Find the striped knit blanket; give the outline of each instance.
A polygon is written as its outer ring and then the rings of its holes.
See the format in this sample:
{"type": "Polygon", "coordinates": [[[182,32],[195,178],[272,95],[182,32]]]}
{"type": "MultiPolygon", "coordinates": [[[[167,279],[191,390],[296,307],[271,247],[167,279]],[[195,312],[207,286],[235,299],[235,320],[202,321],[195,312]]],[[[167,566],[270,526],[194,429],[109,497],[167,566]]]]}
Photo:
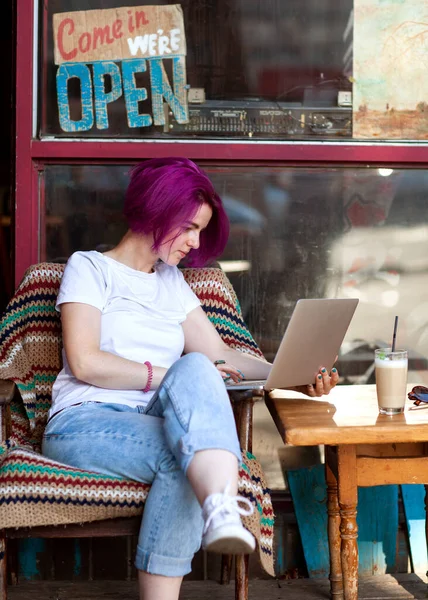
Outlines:
{"type": "MultiPolygon", "coordinates": [[[[0,444],[0,522],[4,528],[75,523],[141,514],[150,486],[125,479],[98,475],[57,463],[40,454],[41,441],[50,406],[52,385],[61,367],[61,328],[59,316],[54,307],[64,267],[63,265],[43,263],[29,268],[7,308],[0,325],[0,379],[14,380],[20,393],[10,406],[10,436],[0,444]]],[[[183,273],[190,286],[200,299],[204,309],[226,343],[237,349],[257,356],[261,353],[243,321],[237,297],[228,279],[219,268],[185,269],[183,273]]],[[[259,464],[253,455],[244,452],[239,475],[239,493],[252,501],[256,509],[252,516],[243,518],[245,526],[256,536],[261,564],[273,576],[273,511],[269,491],[259,464]]]]}

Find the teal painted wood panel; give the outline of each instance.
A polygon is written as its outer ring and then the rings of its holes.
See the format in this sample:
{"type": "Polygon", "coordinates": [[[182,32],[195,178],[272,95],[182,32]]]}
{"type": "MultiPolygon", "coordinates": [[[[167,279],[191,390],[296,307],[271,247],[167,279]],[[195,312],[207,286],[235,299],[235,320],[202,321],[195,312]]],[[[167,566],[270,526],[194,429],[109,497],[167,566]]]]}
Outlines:
{"type": "Polygon", "coordinates": [[[42,575],[40,567],[40,561],[46,548],[46,540],[38,538],[30,538],[28,539],[23,539],[19,540],[18,560],[19,568],[19,578],[22,580],[37,580],[42,579],[42,575]]]}
{"type": "Polygon", "coordinates": [[[402,496],[407,527],[411,558],[412,570],[416,573],[425,573],[428,567],[427,546],[425,531],[425,521],[426,517],[425,508],[425,490],[424,485],[414,484],[401,485],[402,496]]]}
{"type": "Polygon", "coordinates": [[[327,531],[327,498],[324,465],[318,465],[313,467],[290,471],[286,471],[290,492],[292,497],[304,553],[307,568],[309,576],[313,578],[324,578],[329,576],[329,557],[327,531]]]}
{"type": "Polygon", "coordinates": [[[394,485],[376,486],[358,489],[358,506],[357,521],[358,527],[359,575],[383,574],[395,572],[398,528],[398,486],[394,485]]]}
{"type": "MultiPolygon", "coordinates": [[[[370,488],[359,488],[358,493],[358,506],[357,521],[359,529],[359,573],[363,575],[393,572],[396,564],[396,544],[398,528],[398,486],[378,486],[370,488]]],[[[327,527],[327,498],[324,465],[286,472],[293,501],[309,576],[315,578],[329,576],[329,561],[327,527]]]]}
{"type": "Polygon", "coordinates": [[[19,539],[18,548],[18,562],[19,578],[23,580],[41,580],[52,577],[57,580],[80,579],[87,574],[83,567],[83,558],[80,538],[73,540],[66,538],[55,540],[55,545],[52,545],[52,540],[48,540],[40,538],[19,539]]]}
{"type": "Polygon", "coordinates": [[[76,577],[80,576],[82,572],[82,555],[80,541],[79,539],[75,539],[74,542],[74,567],[73,572],[76,577]]]}

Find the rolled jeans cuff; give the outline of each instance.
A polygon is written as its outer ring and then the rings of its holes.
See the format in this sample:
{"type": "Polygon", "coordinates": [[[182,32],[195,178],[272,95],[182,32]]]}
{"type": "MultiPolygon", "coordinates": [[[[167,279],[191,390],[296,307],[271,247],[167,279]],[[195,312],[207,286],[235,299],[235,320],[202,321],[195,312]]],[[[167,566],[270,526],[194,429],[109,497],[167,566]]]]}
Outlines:
{"type": "Polygon", "coordinates": [[[229,431],[216,432],[214,439],[212,430],[208,429],[205,430],[191,431],[182,436],[179,443],[180,461],[180,466],[186,475],[188,467],[194,456],[195,452],[199,451],[216,449],[229,451],[237,457],[238,465],[242,462],[242,456],[238,440],[236,434],[232,437],[229,431]]]}
{"type": "Polygon", "coordinates": [[[164,556],[150,552],[146,552],[138,544],[134,564],[137,569],[152,574],[173,577],[181,577],[191,572],[191,564],[193,557],[181,558],[168,556],[164,556]]]}

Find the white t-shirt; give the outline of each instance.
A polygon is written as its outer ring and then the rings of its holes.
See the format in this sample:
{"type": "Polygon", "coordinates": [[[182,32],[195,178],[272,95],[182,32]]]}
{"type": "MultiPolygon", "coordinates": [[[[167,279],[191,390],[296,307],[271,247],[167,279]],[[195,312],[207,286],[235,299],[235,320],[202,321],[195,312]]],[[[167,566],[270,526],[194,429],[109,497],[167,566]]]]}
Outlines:
{"type": "MultiPolygon", "coordinates": [[[[153,365],[168,368],[181,356],[184,346],[184,333],[181,325],[189,312],[201,304],[199,300],[189,287],[179,269],[162,263],[156,264],[154,273],[139,272],[96,251],[73,253],[65,268],[56,305],[56,310],[62,303],[73,302],[88,304],[101,310],[100,349],[140,363],[150,361],[153,365]]],[[[93,401],[125,404],[133,407],[147,404],[155,391],[144,393],[140,390],[114,390],[97,387],[78,380],[72,375],[63,349],[63,367],[53,386],[51,416],[65,407],[84,401],[93,401]]]]}

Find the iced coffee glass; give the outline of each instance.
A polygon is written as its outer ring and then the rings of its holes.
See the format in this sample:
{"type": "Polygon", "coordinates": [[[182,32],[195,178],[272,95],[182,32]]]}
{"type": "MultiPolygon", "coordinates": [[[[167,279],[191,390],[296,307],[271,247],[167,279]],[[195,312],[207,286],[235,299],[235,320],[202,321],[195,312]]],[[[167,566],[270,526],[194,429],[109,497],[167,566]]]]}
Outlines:
{"type": "Polygon", "coordinates": [[[406,396],[408,361],[407,351],[403,350],[395,350],[394,352],[389,348],[382,348],[375,350],[375,364],[376,386],[379,409],[380,414],[392,415],[400,413],[404,411],[406,396]]]}

